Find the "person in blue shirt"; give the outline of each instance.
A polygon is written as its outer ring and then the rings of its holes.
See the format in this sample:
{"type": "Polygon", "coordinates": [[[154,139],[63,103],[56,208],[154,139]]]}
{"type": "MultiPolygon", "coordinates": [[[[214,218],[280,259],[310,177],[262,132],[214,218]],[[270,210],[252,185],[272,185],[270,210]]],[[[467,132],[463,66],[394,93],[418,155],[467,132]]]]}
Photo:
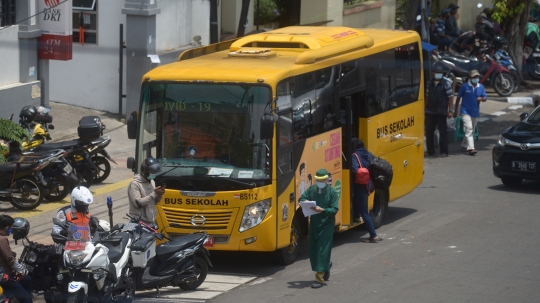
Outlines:
{"type": "Polygon", "coordinates": [[[480,75],[476,69],[469,72],[469,81],[463,84],[459,90],[455,104],[454,118],[457,117],[457,112],[461,99],[463,99],[463,101],[460,112],[462,118],[464,134],[465,134],[462,144],[462,151],[466,152],[470,155],[473,156],[478,152],[474,147],[473,135],[480,115],[479,106],[480,102],[484,102],[488,99],[483,85],[479,83],[480,75]]]}

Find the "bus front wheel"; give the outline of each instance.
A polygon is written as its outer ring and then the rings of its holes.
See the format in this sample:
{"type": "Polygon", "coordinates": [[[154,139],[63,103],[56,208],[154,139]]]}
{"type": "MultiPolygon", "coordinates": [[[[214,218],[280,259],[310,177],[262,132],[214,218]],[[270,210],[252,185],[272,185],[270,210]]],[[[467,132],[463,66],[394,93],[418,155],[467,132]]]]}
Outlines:
{"type": "Polygon", "coordinates": [[[301,226],[298,217],[295,217],[292,222],[290,236],[290,241],[289,245],[283,248],[279,249],[275,251],[275,258],[277,263],[281,265],[288,265],[293,263],[296,259],[298,254],[299,246],[301,231],[301,226]]]}
{"type": "Polygon", "coordinates": [[[381,226],[384,218],[387,211],[388,203],[388,195],[387,190],[380,189],[376,189],[374,198],[373,207],[370,212],[374,226],[376,229],[381,226]]]}

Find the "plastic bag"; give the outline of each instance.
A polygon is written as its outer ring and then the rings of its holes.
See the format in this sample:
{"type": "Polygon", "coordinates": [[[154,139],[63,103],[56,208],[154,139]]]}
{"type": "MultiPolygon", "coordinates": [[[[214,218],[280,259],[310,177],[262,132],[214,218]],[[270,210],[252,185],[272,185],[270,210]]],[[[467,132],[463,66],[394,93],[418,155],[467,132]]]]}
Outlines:
{"type": "Polygon", "coordinates": [[[453,117],[449,117],[451,118],[447,118],[447,128],[450,129],[454,129],[455,131],[454,121],[455,121],[453,117]]]}

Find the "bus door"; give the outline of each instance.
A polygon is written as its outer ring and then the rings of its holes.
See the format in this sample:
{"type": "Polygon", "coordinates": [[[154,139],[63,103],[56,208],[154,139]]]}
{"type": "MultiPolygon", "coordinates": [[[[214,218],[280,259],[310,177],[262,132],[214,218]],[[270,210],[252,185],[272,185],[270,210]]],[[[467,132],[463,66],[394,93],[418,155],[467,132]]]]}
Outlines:
{"type": "Polygon", "coordinates": [[[298,198],[295,191],[296,187],[294,156],[294,152],[292,120],[293,115],[291,107],[290,109],[278,112],[279,119],[277,125],[277,156],[276,154],[277,167],[276,172],[277,178],[276,182],[277,186],[276,210],[277,226],[277,246],[282,247],[290,244],[290,228],[296,209],[298,198]]]}

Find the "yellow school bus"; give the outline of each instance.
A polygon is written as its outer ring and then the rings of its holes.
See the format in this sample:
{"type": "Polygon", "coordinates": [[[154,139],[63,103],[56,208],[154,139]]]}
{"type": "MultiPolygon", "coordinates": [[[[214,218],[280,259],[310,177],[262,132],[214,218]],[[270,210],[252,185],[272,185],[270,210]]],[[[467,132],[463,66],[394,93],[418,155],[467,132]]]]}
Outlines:
{"type": "Polygon", "coordinates": [[[395,173],[390,188],[376,190],[370,197],[369,205],[376,227],[380,226],[387,210],[388,203],[413,191],[423,179],[423,158],[424,94],[420,39],[416,32],[338,27],[287,27],[187,51],[180,55],[177,62],[157,67],[143,76],[140,106],[128,119],[128,137],[137,140],[135,158],[128,159],[128,167],[139,173],[142,160],[151,155],[160,161],[162,170],[155,179],[156,184],[166,184],[166,191],[158,209],[157,224],[172,236],[206,230],[211,237],[207,245],[211,250],[275,252],[279,260],[287,265],[296,259],[298,241],[307,235],[308,220],[299,209],[298,198],[312,183],[312,177],[318,169],[325,168],[331,173],[329,182],[340,194],[339,211],[336,217],[336,232],[341,232],[359,225],[352,218],[351,191],[351,138],[361,137],[369,151],[391,163],[395,173]]]}

